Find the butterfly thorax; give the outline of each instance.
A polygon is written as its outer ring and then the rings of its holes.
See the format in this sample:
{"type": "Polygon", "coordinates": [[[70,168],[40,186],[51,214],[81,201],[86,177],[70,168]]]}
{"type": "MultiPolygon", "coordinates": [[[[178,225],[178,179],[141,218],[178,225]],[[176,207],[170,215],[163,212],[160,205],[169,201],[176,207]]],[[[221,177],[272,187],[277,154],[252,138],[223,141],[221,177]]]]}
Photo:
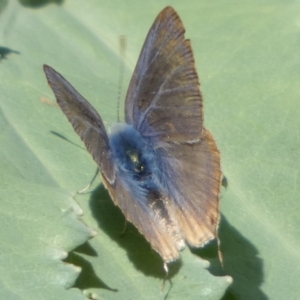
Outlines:
{"type": "Polygon", "coordinates": [[[155,173],[156,165],[155,155],[149,143],[133,126],[123,123],[117,123],[112,127],[110,136],[109,137],[110,145],[112,152],[116,159],[116,166],[119,172],[124,173],[128,176],[128,180],[132,179],[139,182],[141,186],[145,184],[150,180],[153,179],[151,175],[155,173]]]}

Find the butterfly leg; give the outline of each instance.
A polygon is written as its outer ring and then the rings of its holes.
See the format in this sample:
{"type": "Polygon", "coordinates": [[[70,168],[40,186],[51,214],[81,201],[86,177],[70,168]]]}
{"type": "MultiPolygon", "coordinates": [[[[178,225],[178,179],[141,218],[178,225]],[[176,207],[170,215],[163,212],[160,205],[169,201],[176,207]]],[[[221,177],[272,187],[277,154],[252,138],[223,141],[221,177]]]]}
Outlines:
{"type": "Polygon", "coordinates": [[[84,194],[91,186],[98,175],[99,173],[99,169],[98,167],[92,179],[88,185],[86,187],[79,191],[76,192],[79,194],[84,194]]]}
{"type": "Polygon", "coordinates": [[[122,232],[120,233],[120,237],[123,237],[124,236],[127,229],[127,225],[128,223],[126,219],[125,218],[124,225],[122,232]]]}

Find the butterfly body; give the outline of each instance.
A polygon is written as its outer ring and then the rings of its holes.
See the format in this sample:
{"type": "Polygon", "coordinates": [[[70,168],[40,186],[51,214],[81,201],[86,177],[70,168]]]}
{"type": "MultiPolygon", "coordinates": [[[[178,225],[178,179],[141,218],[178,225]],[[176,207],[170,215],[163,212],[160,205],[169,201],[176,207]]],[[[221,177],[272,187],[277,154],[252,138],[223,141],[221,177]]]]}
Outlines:
{"type": "Polygon", "coordinates": [[[193,247],[201,247],[216,236],[219,219],[219,197],[221,176],[219,152],[211,133],[203,127],[202,97],[199,88],[199,83],[190,42],[184,38],[184,27],[179,17],[172,7],[167,7],[158,16],[150,29],[131,80],[125,101],[125,123],[119,123],[112,127],[110,135],[106,130],[100,116],[90,103],[81,96],[69,82],[49,66],[43,66],[48,82],[54,93],[59,105],[86,146],[99,168],[105,185],[114,203],[120,207],[128,221],[132,222],[161,256],[165,263],[178,259],[180,251],[188,244],[193,247]]]}

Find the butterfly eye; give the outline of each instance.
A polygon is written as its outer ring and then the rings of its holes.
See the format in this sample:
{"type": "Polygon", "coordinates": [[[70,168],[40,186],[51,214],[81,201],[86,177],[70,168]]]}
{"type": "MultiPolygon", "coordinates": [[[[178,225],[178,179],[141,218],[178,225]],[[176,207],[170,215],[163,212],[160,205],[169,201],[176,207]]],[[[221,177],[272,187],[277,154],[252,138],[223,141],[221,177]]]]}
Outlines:
{"type": "Polygon", "coordinates": [[[145,166],[142,161],[141,155],[137,150],[133,149],[132,149],[127,151],[127,155],[129,159],[131,164],[134,171],[135,172],[142,175],[145,170],[145,166]]]}

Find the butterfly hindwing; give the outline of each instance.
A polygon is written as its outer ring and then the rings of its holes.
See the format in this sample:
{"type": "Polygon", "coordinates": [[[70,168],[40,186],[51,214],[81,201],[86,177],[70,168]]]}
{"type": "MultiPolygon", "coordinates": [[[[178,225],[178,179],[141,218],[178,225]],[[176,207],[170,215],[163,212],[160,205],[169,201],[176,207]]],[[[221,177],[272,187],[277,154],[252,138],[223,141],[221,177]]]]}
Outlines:
{"type": "MultiPolygon", "coordinates": [[[[114,201],[120,208],[128,221],[134,224],[137,228],[145,237],[151,245],[161,256],[165,262],[170,262],[179,258],[179,251],[183,249],[184,243],[176,221],[172,215],[170,215],[169,209],[167,206],[168,201],[164,196],[157,191],[156,193],[152,194],[142,195],[138,198],[124,182],[121,177],[117,176],[115,183],[112,185],[107,182],[104,177],[104,183],[114,201]]],[[[135,186],[131,186],[131,188],[136,188],[135,186]]]]}
{"type": "MultiPolygon", "coordinates": [[[[214,140],[210,132],[204,129],[204,133],[199,142],[194,143],[168,144],[168,148],[162,148],[158,150],[160,159],[166,161],[170,161],[165,171],[172,174],[172,179],[167,180],[166,188],[171,199],[174,203],[172,209],[181,231],[184,238],[190,246],[197,247],[203,246],[206,243],[217,236],[217,230],[219,219],[219,199],[221,175],[220,166],[220,155],[214,140]]],[[[166,176],[164,171],[162,176],[166,176]]]]}

